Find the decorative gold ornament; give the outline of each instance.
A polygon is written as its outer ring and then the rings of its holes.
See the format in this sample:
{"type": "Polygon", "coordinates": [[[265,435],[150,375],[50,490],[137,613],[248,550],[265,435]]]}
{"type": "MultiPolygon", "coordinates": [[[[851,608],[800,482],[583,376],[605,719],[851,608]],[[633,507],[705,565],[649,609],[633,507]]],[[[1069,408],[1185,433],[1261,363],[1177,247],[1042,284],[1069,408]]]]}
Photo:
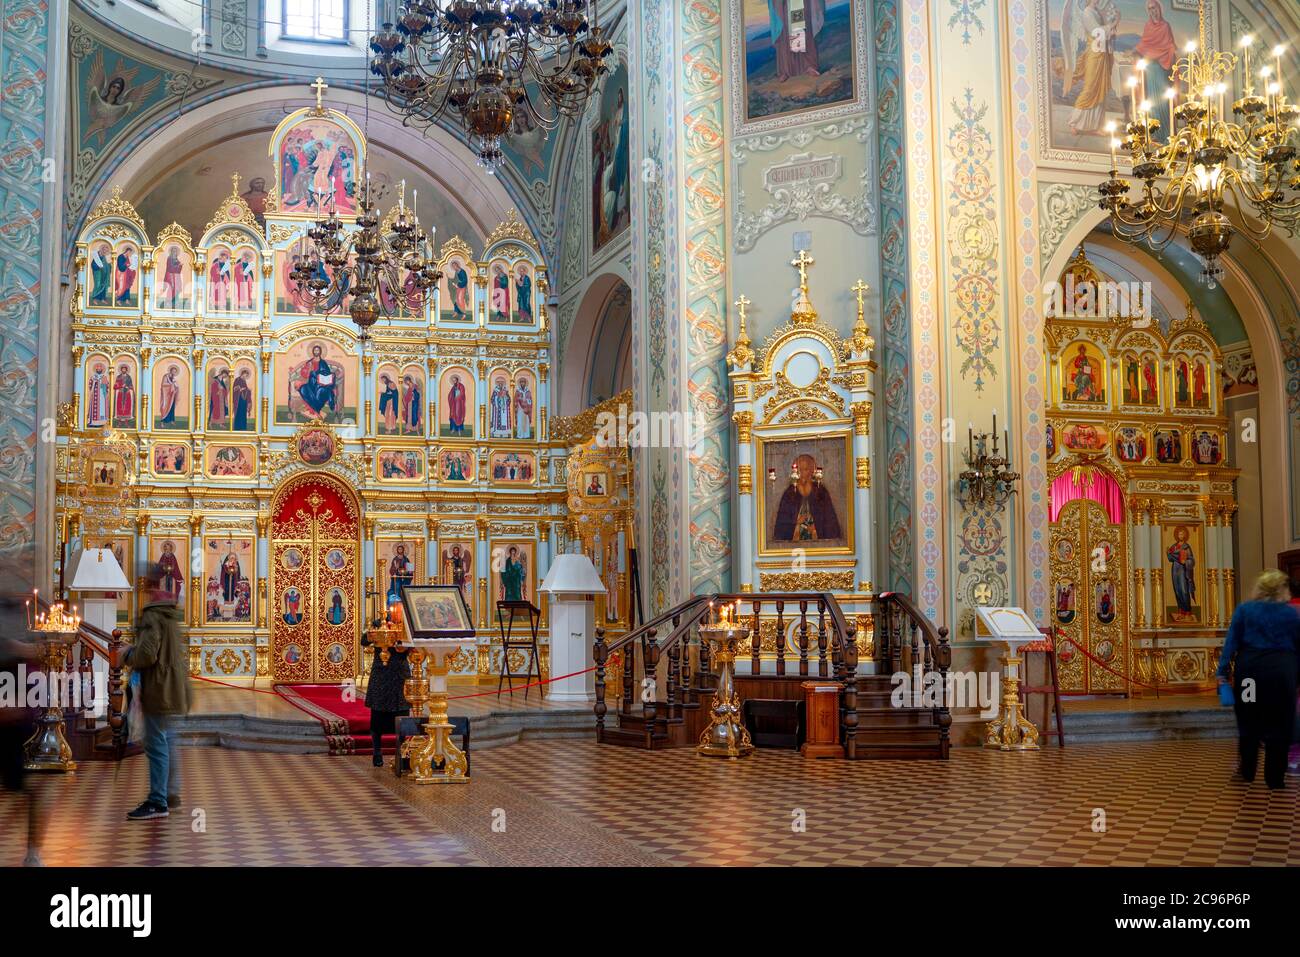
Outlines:
{"type": "Polygon", "coordinates": [[[851,403],[851,409],[854,422],[854,428],[857,435],[866,436],[870,435],[870,421],[873,405],[871,401],[857,401],[851,403]]]}
{"type": "Polygon", "coordinates": [[[751,495],[753,490],[752,487],[753,474],[751,465],[741,465],[737,467],[737,489],[739,494],[744,495],[751,495]]]}
{"type": "Polygon", "coordinates": [[[110,198],[100,203],[94,210],[89,218],[88,223],[107,218],[117,218],[126,220],[138,226],[142,233],[147,230],[143,219],[130,202],[123,198],[123,191],[121,185],[113,185],[110,198]]]}
{"type": "Polygon", "coordinates": [[[732,418],[737,427],[738,441],[741,445],[749,444],[752,440],[752,430],[754,419],[753,413],[749,411],[739,411],[733,414],[732,418]]]}
{"type": "Polygon", "coordinates": [[[871,487],[871,470],[869,458],[861,457],[855,459],[855,475],[856,487],[865,489],[871,487]]]}
{"type": "Polygon", "coordinates": [[[726,356],[726,361],[729,367],[734,368],[751,365],[755,357],[752,347],[752,342],[746,331],[746,309],[751,301],[742,294],[735,302],[738,311],[739,321],[738,333],[733,347],[726,356]]]}

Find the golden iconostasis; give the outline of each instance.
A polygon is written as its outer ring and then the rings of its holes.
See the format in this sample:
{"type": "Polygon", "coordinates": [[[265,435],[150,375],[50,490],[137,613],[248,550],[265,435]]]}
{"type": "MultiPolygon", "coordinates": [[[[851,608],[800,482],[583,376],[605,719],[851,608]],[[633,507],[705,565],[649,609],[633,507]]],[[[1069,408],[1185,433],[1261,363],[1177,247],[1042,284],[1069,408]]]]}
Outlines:
{"type": "MultiPolygon", "coordinates": [[[[192,671],[224,679],[266,676],[285,681],[338,681],[360,671],[359,633],[408,583],[445,582],[461,586],[479,627],[479,647],[457,659],[455,675],[496,674],[496,599],[538,599],[537,588],[566,529],[566,446],[549,435],[548,271],[526,226],[511,214],[477,251],[455,236],[437,248],[442,281],[427,294],[380,279],[382,318],[363,342],[347,314],[351,299],[344,287],[314,304],[289,274],[308,252],[305,231],[332,208],[348,229],[354,228],[366,156],[364,137],[347,116],[321,105],[287,115],[269,141],[277,178],[261,222],[241,196],[238,181],[198,238],[174,223],[153,232],[119,189],[95,210],[78,240],[71,356],[72,395],[59,416],[59,555],[70,558],[82,546],[108,545],[134,581],[147,561],[161,563],[191,626],[192,671]],[[114,518],[82,506],[108,481],[130,484],[129,500],[114,518]],[[95,448],[126,441],[135,456],[96,455],[95,448]]],[[[121,595],[118,622],[129,630],[139,597],[121,595]]]]}
{"type": "Polygon", "coordinates": [[[1223,353],[1192,306],[1165,329],[1149,318],[1150,303],[1131,302],[1117,310],[1104,292],[1118,286],[1097,270],[1081,247],[1060,278],[1061,288],[1075,293],[1046,319],[1045,334],[1050,372],[1047,435],[1050,493],[1050,555],[1053,620],[1066,638],[1057,644],[1063,691],[1086,693],[1155,693],[1156,689],[1199,691],[1213,687],[1218,652],[1237,596],[1233,553],[1236,470],[1228,460],[1231,445],[1223,391],[1223,353]]]}

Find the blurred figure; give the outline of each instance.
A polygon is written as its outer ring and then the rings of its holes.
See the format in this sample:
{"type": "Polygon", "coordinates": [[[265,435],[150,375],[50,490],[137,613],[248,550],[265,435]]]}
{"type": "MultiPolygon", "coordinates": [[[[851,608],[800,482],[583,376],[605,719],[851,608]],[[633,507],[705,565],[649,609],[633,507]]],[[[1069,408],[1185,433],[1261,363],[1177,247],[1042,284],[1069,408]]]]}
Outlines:
{"type": "MultiPolygon", "coordinates": [[[[35,730],[36,711],[22,706],[21,700],[18,707],[0,709],[0,789],[20,794],[26,792],[27,816],[26,855],[23,862],[24,866],[41,866],[40,849],[44,830],[39,791],[31,780],[25,780],[25,743],[35,730]]],[[[14,599],[2,599],[0,603],[0,672],[12,675],[20,694],[25,694],[25,687],[17,683],[19,665],[26,664],[28,675],[40,670],[37,646],[20,638],[24,634],[25,622],[22,609],[14,599]]]]}
{"type": "MultiPolygon", "coordinates": [[[[1292,743],[1288,757],[1288,772],[1293,773],[1300,773],[1300,733],[1297,733],[1297,729],[1293,728],[1292,743]]],[[[1300,578],[1289,579],[1290,603],[1300,615],[1300,578]]],[[[1300,699],[1298,699],[1298,708],[1300,708],[1300,699]]]]}
{"type": "Polygon", "coordinates": [[[150,791],[145,801],[126,816],[131,820],[145,820],[168,816],[170,808],[180,804],[178,751],[173,719],[188,712],[190,703],[187,655],[181,617],[174,592],[163,587],[164,571],[158,563],[150,563],[144,577],[145,604],[137,621],[135,642],[124,652],[121,663],[139,673],[144,750],[149,761],[150,791]]]}
{"type": "Polygon", "coordinates": [[[1218,672],[1219,683],[1232,681],[1235,692],[1235,711],[1239,731],[1240,775],[1247,783],[1255,780],[1260,742],[1265,748],[1264,770],[1266,783],[1271,790],[1284,787],[1288,749],[1293,733],[1297,702],[1297,668],[1300,661],[1300,616],[1288,603],[1288,579],[1279,569],[1264,571],[1257,580],[1253,600],[1241,604],[1233,614],[1225,640],[1218,672]]]}
{"type": "MultiPolygon", "coordinates": [[[[382,739],[385,734],[395,734],[397,718],[410,714],[410,707],[404,695],[404,684],[411,674],[406,650],[391,650],[388,663],[383,662],[381,649],[376,649],[373,655],[369,682],[364,704],[371,710],[372,764],[376,767],[383,767],[382,739]]],[[[363,645],[371,645],[370,638],[363,636],[361,640],[363,645]]]]}

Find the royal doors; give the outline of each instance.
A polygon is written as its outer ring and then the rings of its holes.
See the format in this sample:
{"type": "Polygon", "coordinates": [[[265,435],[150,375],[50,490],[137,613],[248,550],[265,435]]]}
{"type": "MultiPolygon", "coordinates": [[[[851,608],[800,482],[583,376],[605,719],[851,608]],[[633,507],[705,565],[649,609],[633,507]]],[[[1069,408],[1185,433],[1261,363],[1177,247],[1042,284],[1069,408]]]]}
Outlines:
{"type": "Polygon", "coordinates": [[[361,606],[358,593],[360,516],[354,495],[343,483],[327,475],[311,474],[292,477],[277,492],[273,501],[270,543],[272,663],[276,682],[339,682],[356,676],[361,606]]]}
{"type": "Polygon", "coordinates": [[[1065,504],[1051,530],[1052,610],[1053,622],[1066,636],[1057,640],[1058,668],[1062,693],[1127,693],[1130,671],[1127,621],[1128,607],[1126,550],[1123,523],[1111,524],[1105,507],[1092,499],[1076,499],[1065,504]]]}

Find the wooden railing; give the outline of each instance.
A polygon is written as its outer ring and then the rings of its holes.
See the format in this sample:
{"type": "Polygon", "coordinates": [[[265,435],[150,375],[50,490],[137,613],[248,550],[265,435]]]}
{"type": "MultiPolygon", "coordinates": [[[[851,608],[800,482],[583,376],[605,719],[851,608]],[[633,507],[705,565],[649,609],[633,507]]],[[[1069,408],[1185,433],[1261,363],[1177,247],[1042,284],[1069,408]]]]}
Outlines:
{"type": "Polygon", "coordinates": [[[938,703],[934,709],[936,722],[940,729],[942,750],[946,756],[950,741],[951,705],[947,680],[952,656],[947,627],[936,627],[906,595],[896,592],[884,592],[875,597],[874,657],[877,673],[893,675],[902,672],[913,677],[919,664],[922,682],[933,680],[938,703]]]}
{"type": "Polygon", "coordinates": [[[842,734],[847,753],[852,756],[857,718],[856,688],[857,684],[856,624],[848,621],[831,593],[787,592],[779,593],[735,593],[694,596],[607,644],[604,629],[597,627],[594,649],[597,738],[604,741],[609,705],[606,700],[607,669],[617,655],[622,676],[622,691],[615,703],[619,716],[641,715],[648,748],[660,722],[681,720],[683,709],[699,706],[701,697],[712,692],[712,671],[707,642],[699,642],[696,628],[710,617],[716,606],[735,603],[738,622],[750,628],[752,649],[749,658],[751,674],[760,675],[762,659],[762,617],[775,614],[776,676],[833,677],[845,684],[842,702],[842,734]],[[795,622],[793,648],[786,638],[787,622],[795,622]],[[663,681],[659,681],[660,663],[665,661],[663,681]],[[652,686],[642,685],[647,676],[654,678],[652,686]]]}

